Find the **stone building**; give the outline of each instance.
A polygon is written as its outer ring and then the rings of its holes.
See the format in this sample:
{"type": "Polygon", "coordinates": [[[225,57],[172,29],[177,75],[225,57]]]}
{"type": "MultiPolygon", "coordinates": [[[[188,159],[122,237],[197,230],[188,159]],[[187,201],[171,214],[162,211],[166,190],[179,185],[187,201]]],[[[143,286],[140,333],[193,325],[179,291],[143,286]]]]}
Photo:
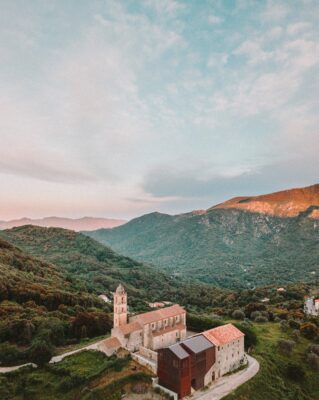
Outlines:
{"type": "Polygon", "coordinates": [[[114,294],[114,325],[112,331],[112,337],[116,337],[122,346],[132,352],[138,351],[142,347],[155,351],[155,350],[168,346],[186,338],[186,312],[182,307],[176,304],[168,307],[133,316],[128,319],[127,306],[127,294],[123,286],[119,285],[114,294]]]}
{"type": "Polygon", "coordinates": [[[304,308],[305,313],[309,315],[318,316],[319,314],[319,299],[314,299],[312,296],[311,298],[307,298],[305,301],[304,308]]]}
{"type": "Polygon", "coordinates": [[[216,360],[214,370],[214,380],[238,368],[244,361],[245,354],[244,349],[244,333],[242,332],[232,324],[226,324],[209,330],[202,333],[209,341],[215,345],[216,355],[216,360]]]}
{"type": "Polygon", "coordinates": [[[227,324],[222,326],[203,332],[178,343],[162,349],[158,351],[158,368],[157,373],[159,380],[159,384],[178,394],[179,398],[189,395],[195,390],[201,389],[215,381],[220,377],[235,370],[245,362],[244,343],[244,334],[232,324],[227,324]]]}

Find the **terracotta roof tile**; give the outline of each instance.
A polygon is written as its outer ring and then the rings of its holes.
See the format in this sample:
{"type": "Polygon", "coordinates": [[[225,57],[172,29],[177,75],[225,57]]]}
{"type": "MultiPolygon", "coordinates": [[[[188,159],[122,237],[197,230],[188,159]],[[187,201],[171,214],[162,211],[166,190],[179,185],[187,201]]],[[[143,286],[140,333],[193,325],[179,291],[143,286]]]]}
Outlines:
{"type": "Polygon", "coordinates": [[[121,344],[117,337],[111,337],[105,340],[101,343],[102,346],[108,348],[108,349],[117,348],[121,346],[121,344]]]}
{"type": "Polygon", "coordinates": [[[240,338],[244,336],[244,333],[242,332],[232,324],[226,324],[201,333],[207,338],[207,339],[217,346],[223,345],[231,342],[240,338]]]}
{"type": "Polygon", "coordinates": [[[127,335],[135,331],[138,331],[143,329],[139,322],[137,321],[133,321],[135,322],[131,322],[125,325],[123,325],[118,328],[124,335],[127,335]]]}
{"type": "Polygon", "coordinates": [[[148,324],[154,322],[185,313],[185,310],[180,306],[176,304],[175,305],[157,310],[137,315],[134,319],[134,320],[138,321],[142,324],[148,324]]]}

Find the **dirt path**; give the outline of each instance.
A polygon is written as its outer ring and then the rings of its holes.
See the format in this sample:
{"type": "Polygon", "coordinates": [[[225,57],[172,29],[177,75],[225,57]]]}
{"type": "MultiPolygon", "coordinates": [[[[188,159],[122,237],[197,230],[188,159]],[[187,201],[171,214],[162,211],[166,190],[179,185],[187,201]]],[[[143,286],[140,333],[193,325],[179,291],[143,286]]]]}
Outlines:
{"type": "Polygon", "coordinates": [[[192,396],[192,400],[219,400],[221,399],[233,391],[238,387],[253,377],[258,373],[260,366],[257,360],[247,354],[248,363],[248,367],[246,369],[229,376],[224,377],[218,380],[211,388],[204,392],[200,392],[196,393],[192,396]]]}
{"type": "Polygon", "coordinates": [[[26,366],[34,366],[32,367],[37,368],[37,366],[36,364],[28,363],[26,364],[16,366],[8,367],[0,367],[0,373],[8,373],[19,369],[26,366]]]}
{"type": "MultiPolygon", "coordinates": [[[[60,355],[52,357],[52,358],[49,363],[56,363],[61,361],[66,357],[73,354],[80,352],[84,350],[97,350],[99,345],[100,344],[106,339],[103,339],[91,344],[72,351],[64,353],[60,355]]],[[[37,368],[37,364],[28,363],[26,364],[9,367],[0,367],[0,374],[2,374],[14,371],[19,369],[25,366],[31,365],[35,368],[37,368]]]]}

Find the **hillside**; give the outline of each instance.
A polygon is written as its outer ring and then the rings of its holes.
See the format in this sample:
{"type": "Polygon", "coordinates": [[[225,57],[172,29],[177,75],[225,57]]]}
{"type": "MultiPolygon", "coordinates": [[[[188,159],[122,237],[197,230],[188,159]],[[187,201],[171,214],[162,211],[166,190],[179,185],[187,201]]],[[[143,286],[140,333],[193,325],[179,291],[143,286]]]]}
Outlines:
{"type": "Polygon", "coordinates": [[[33,257],[0,238],[0,273],[1,277],[0,286],[0,364],[17,363],[26,361],[29,357],[29,346],[41,337],[47,342],[56,345],[63,345],[79,340],[85,327],[86,336],[92,337],[106,334],[111,327],[110,309],[96,295],[83,291],[79,291],[79,286],[85,284],[78,278],[71,280],[66,280],[65,275],[59,267],[33,257]],[[23,346],[21,350],[15,347],[14,343],[23,346]]]}
{"type": "Polygon", "coordinates": [[[68,280],[72,282],[77,281],[78,290],[99,294],[104,293],[110,294],[121,281],[125,285],[130,297],[130,306],[136,310],[146,310],[145,301],[169,300],[192,306],[204,308],[215,302],[220,303],[230,292],[218,288],[194,285],[173,277],[168,274],[159,271],[145,264],[120,255],[96,241],[82,234],[73,231],[55,228],[45,228],[30,226],[25,226],[3,231],[0,231],[0,235],[10,242],[42,260],[53,263],[61,269],[68,280]]]}
{"type": "Polygon", "coordinates": [[[76,219],[56,217],[47,217],[45,218],[39,219],[23,218],[14,220],[4,221],[0,221],[0,229],[8,229],[21,226],[28,225],[32,225],[44,227],[57,227],[76,231],[80,231],[87,230],[87,231],[94,230],[102,228],[111,228],[122,225],[128,221],[117,219],[97,218],[89,217],[85,217],[76,219]]]}
{"type": "Polygon", "coordinates": [[[269,194],[251,197],[237,197],[212,207],[208,211],[218,208],[226,209],[231,208],[266,214],[274,216],[285,217],[293,217],[298,216],[301,212],[305,212],[310,208],[309,217],[312,218],[319,218],[319,184],[318,184],[307,187],[298,189],[292,189],[269,194]]]}
{"type": "MultiPolygon", "coordinates": [[[[261,286],[271,284],[280,285],[301,280],[312,280],[319,275],[319,220],[310,217],[317,208],[316,204],[294,217],[282,217],[249,211],[244,209],[214,207],[204,212],[196,212],[173,216],[157,213],[148,214],[135,219],[120,227],[107,230],[103,229],[86,233],[91,237],[110,246],[125,255],[154,264],[161,269],[172,272],[176,275],[228,288],[261,286]]],[[[313,187],[316,192],[318,185],[313,187]]]]}

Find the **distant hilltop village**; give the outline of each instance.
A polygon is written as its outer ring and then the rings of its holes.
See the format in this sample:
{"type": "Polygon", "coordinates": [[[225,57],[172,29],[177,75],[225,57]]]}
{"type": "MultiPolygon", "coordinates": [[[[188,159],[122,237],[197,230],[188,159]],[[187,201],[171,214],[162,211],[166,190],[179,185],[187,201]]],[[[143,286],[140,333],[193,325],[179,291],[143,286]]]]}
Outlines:
{"type": "Polygon", "coordinates": [[[127,294],[123,286],[119,284],[113,296],[114,320],[111,337],[107,339],[99,346],[99,350],[109,355],[114,354],[120,347],[130,351],[133,359],[152,370],[157,376],[158,385],[177,398],[181,398],[188,395],[201,388],[214,382],[222,376],[237,369],[247,361],[244,351],[244,334],[232,324],[225,325],[188,337],[186,321],[186,312],[180,305],[176,304],[148,312],[128,317],[127,294]]]}

